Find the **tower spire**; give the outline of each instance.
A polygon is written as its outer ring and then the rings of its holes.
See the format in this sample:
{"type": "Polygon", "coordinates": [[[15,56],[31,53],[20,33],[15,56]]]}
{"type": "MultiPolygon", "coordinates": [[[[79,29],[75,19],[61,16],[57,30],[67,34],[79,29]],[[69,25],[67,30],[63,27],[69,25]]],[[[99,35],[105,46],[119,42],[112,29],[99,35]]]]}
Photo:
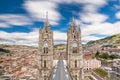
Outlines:
{"type": "Polygon", "coordinates": [[[76,22],[75,21],[73,14],[73,10],[72,12],[72,22],[76,22]]]}
{"type": "Polygon", "coordinates": [[[46,12],[46,17],[44,27],[44,31],[48,32],[49,30],[50,32],[50,26],[48,18],[48,12],[46,12]]]}
{"type": "Polygon", "coordinates": [[[48,12],[47,10],[46,15],[45,26],[49,26],[48,16],[48,12]]]}
{"type": "Polygon", "coordinates": [[[46,22],[48,22],[48,12],[46,12],[46,22]]]}
{"type": "Polygon", "coordinates": [[[73,10],[72,12],[72,18],[71,25],[72,27],[76,27],[75,18],[74,19],[73,10]]]}

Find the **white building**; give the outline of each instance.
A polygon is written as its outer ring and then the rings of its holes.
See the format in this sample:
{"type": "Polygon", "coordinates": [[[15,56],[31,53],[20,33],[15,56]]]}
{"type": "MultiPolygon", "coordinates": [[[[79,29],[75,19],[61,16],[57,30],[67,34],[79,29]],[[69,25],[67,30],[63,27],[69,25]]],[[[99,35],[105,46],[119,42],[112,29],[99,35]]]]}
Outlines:
{"type": "Polygon", "coordinates": [[[101,67],[101,61],[96,59],[87,59],[89,60],[84,60],[84,68],[85,70],[89,70],[99,68],[101,67]]]}

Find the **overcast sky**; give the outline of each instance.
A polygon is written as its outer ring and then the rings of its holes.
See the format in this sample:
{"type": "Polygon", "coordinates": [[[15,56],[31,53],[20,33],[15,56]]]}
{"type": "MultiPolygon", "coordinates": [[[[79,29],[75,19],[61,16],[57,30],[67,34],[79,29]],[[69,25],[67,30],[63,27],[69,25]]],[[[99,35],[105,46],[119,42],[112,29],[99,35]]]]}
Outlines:
{"type": "Polygon", "coordinates": [[[66,43],[67,37],[67,33],[70,23],[72,15],[72,11],[75,18],[76,24],[81,27],[82,35],[82,43],[85,43],[89,41],[94,40],[100,39],[114,34],[120,33],[120,0],[0,0],[0,43],[4,44],[15,44],[24,45],[37,46],[38,40],[38,34],[39,28],[44,26],[44,22],[46,14],[46,12],[48,12],[48,16],[50,23],[52,31],[53,29],[54,35],[54,44],[66,43]]]}

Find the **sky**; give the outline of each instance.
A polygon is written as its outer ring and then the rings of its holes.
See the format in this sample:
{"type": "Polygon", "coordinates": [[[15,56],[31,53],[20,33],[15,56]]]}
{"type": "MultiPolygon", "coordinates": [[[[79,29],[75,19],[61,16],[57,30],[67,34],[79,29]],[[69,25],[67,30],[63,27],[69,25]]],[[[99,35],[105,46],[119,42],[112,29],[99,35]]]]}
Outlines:
{"type": "Polygon", "coordinates": [[[107,37],[108,36],[120,33],[120,0],[0,0],[0,43],[3,44],[15,44],[20,45],[37,46],[38,44],[39,28],[42,27],[43,29],[46,13],[47,11],[50,24],[54,34],[54,44],[65,44],[67,40],[67,32],[70,27],[70,23],[72,18],[72,16],[74,16],[76,24],[81,27],[81,31],[82,41],[83,44],[87,43],[89,41],[95,40],[107,37]]]}

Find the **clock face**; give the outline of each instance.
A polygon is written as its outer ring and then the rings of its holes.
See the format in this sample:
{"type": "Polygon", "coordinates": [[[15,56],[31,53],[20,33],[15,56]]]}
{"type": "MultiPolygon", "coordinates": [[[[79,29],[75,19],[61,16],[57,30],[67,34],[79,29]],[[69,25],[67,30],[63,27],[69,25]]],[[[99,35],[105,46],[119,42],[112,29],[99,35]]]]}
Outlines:
{"type": "Polygon", "coordinates": [[[46,41],[45,40],[43,46],[46,47],[48,47],[48,42],[46,41]]]}
{"type": "Polygon", "coordinates": [[[74,41],[72,46],[75,47],[77,47],[77,45],[76,41],[74,41]]]}

